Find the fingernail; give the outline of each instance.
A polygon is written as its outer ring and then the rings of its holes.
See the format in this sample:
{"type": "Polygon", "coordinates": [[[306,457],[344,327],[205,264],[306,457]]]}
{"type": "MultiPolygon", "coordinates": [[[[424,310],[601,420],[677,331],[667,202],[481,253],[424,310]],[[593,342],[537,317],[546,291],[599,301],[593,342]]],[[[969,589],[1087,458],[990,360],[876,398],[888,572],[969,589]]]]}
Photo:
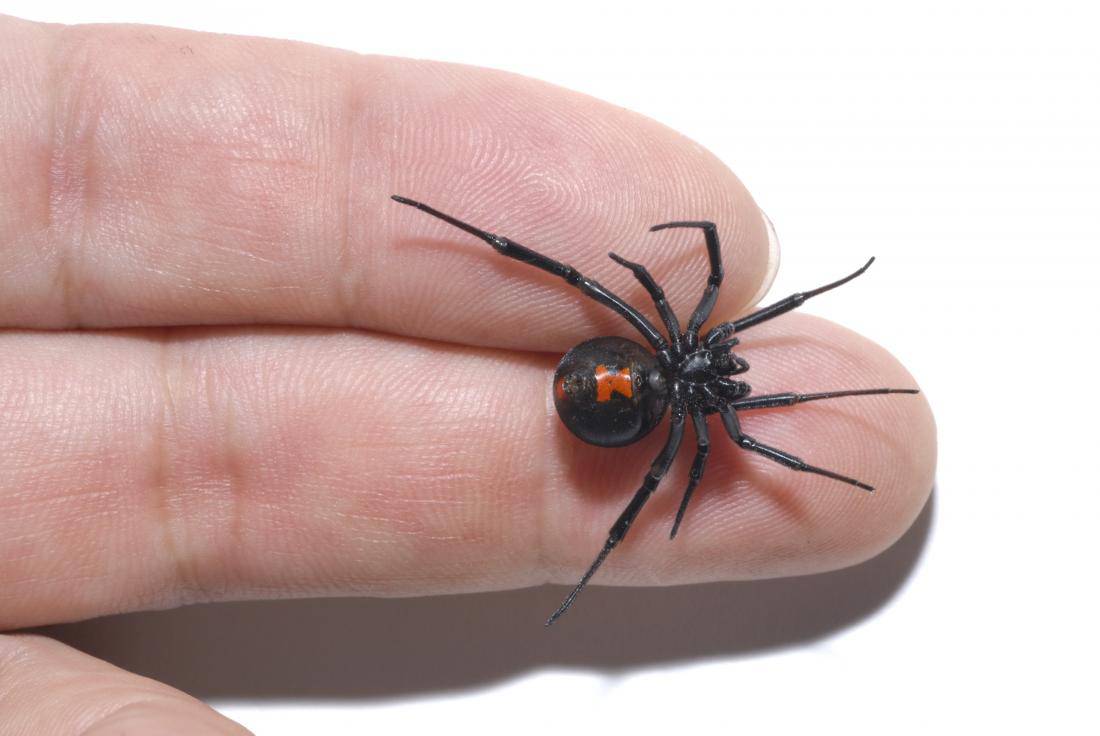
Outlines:
{"type": "Polygon", "coordinates": [[[752,305],[760,301],[770,289],[774,281],[779,267],[780,255],[779,241],[773,223],[763,210],[760,211],[768,241],[768,260],[764,277],[761,282],[761,286],[748,303],[752,305]]]}

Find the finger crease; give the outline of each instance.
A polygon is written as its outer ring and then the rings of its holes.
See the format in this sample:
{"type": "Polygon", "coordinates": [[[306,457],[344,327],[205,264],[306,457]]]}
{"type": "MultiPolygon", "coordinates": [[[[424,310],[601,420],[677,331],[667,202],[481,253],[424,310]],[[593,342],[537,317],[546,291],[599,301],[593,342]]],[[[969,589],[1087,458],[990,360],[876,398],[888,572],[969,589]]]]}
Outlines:
{"type": "Polygon", "coordinates": [[[60,308],[65,326],[83,327],[82,299],[78,286],[82,257],[86,249],[93,194],[93,182],[96,175],[94,148],[101,112],[92,92],[90,65],[87,45],[79,37],[74,43],[69,32],[62,30],[57,36],[53,52],[51,90],[55,91],[50,117],[50,151],[46,190],[48,199],[47,211],[49,241],[54,244],[57,264],[54,280],[60,297],[60,308]]]}
{"type": "Polygon", "coordinates": [[[170,445],[171,427],[176,421],[178,404],[173,384],[172,353],[173,344],[169,329],[164,329],[158,338],[157,373],[161,397],[150,434],[150,491],[151,507],[155,526],[160,529],[161,542],[167,559],[174,570],[174,581],[170,582],[171,596],[178,600],[193,600],[198,588],[194,573],[180,549],[172,507],[172,498],[170,445]]]}

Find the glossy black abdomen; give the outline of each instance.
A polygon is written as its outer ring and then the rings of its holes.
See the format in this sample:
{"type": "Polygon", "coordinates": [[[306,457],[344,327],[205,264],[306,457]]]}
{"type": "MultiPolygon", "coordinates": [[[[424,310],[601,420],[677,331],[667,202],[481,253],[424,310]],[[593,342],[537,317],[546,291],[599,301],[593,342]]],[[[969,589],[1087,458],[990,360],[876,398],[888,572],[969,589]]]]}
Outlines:
{"type": "Polygon", "coordinates": [[[630,444],[650,432],[660,421],[667,407],[664,379],[657,358],[640,344],[621,337],[600,337],[578,344],[564,356],[557,367],[554,378],[554,398],[556,408],[562,421],[571,432],[584,441],[598,446],[615,447],[630,444]]]}

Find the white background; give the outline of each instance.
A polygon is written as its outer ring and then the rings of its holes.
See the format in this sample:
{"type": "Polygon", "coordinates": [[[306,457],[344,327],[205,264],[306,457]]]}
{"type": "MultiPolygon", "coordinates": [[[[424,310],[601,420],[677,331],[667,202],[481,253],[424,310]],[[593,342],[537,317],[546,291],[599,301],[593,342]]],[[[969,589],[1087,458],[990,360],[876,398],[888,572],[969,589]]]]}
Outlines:
{"type": "Polygon", "coordinates": [[[360,51],[455,61],[509,69],[598,96],[674,126],[718,154],[738,173],[776,224],[784,255],[774,294],[793,292],[873,253],[880,258],[867,278],[807,308],[859,330],[888,347],[910,368],[934,405],[940,436],[940,459],[933,499],[913,529],[885,555],[853,569],[802,579],[657,590],[590,590],[585,610],[612,612],[566,639],[541,630],[541,616],[558,602],[560,588],[418,600],[249,603],[128,616],[59,629],[61,637],[105,658],[185,688],[261,734],[402,732],[643,733],[957,733],[1097,733],[1097,532],[1100,520],[1095,346],[1100,305],[1100,26],[1090,3],[727,3],[470,2],[306,3],[7,2],[5,13],[58,22],[144,22],[222,32],[291,38],[360,51]]]}

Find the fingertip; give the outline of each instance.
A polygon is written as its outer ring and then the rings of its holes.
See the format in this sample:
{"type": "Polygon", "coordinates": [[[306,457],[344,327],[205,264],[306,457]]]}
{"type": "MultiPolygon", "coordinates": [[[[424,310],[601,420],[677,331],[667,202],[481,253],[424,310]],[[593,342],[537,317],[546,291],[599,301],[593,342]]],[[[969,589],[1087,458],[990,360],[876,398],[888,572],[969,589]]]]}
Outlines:
{"type": "MultiPolygon", "coordinates": [[[[677,492],[688,480],[682,457],[637,520],[631,538],[624,541],[596,583],[627,584],[673,584],[811,574],[856,564],[884,551],[905,533],[926,503],[935,469],[935,433],[929,408],[915,388],[840,397],[832,400],[747,412],[742,419],[746,434],[837,475],[833,476],[799,472],[721,440],[712,441],[709,463],[688,516],[670,534],[659,529],[674,515],[677,492]],[[679,541],[673,547],[661,542],[674,537],[679,541]]],[[[756,394],[866,388],[912,383],[912,377],[887,351],[850,331],[815,317],[796,313],[746,332],[741,349],[755,368],[748,376],[756,394]]],[[[593,487],[620,488],[624,495],[614,501],[581,488],[568,515],[575,529],[577,516],[595,515],[606,525],[629,499],[632,472],[641,474],[655,449],[650,447],[606,467],[593,487]]],[[[580,567],[585,555],[571,552],[582,545],[563,528],[555,532],[569,538],[561,554],[580,567]]],[[[569,575],[557,566],[552,579],[568,583],[569,575]]],[[[601,462],[594,452],[589,462],[601,462]]]]}

